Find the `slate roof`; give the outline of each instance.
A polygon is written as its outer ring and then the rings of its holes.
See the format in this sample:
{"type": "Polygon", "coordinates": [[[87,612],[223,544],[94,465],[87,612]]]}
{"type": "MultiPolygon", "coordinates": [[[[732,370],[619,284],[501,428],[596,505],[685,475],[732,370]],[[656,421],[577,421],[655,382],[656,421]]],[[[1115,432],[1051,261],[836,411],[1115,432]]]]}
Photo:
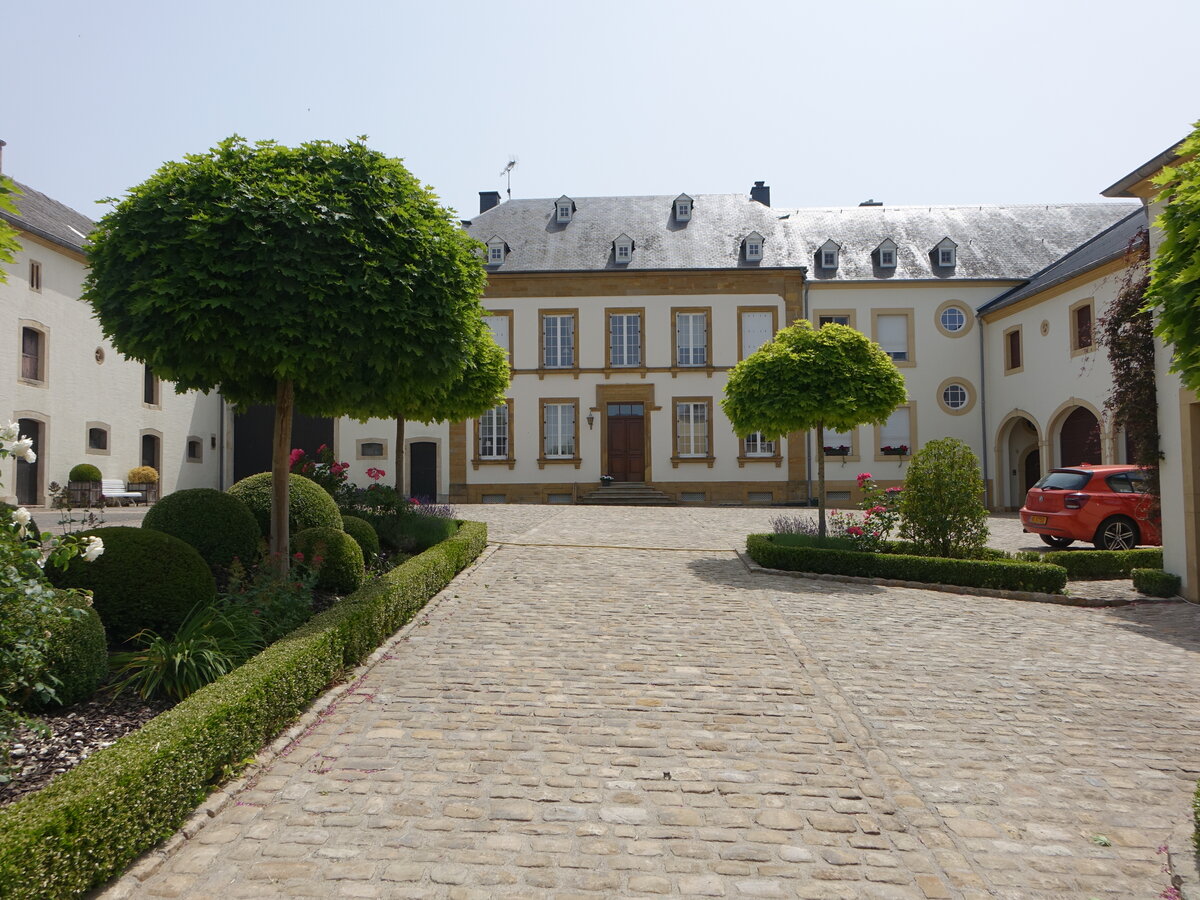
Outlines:
{"type": "Polygon", "coordinates": [[[1017,286],[986,303],[977,310],[980,315],[1002,309],[1123,256],[1138,233],[1147,228],[1148,220],[1145,208],[1140,205],[1135,211],[1036,274],[1022,285],[1017,286]]]}
{"type": "Polygon", "coordinates": [[[96,224],[86,216],[19,182],[13,181],[19,193],[11,195],[19,211],[16,215],[0,210],[0,217],[22,230],[72,250],[83,252],[86,239],[96,224]]]}
{"type": "Polygon", "coordinates": [[[570,224],[554,223],[554,199],[509,200],[467,222],[468,233],[483,242],[498,235],[510,248],[503,264],[488,269],[499,272],[572,272],[614,270],[664,270],[805,267],[811,281],[1024,280],[1139,208],[1137,203],[1091,203],[1058,205],[870,207],[788,209],[768,207],[739,194],[696,194],[691,220],[678,224],[673,217],[674,194],[657,196],[574,198],[576,211],[570,224]],[[933,264],[932,249],[947,236],[958,244],[957,265],[944,269],[933,264]],[[816,250],[830,238],[842,247],[836,271],[817,266],[816,250]],[[745,261],[741,241],[753,230],[765,237],[762,263],[745,261]],[[622,233],[632,236],[636,248],[628,265],[614,262],[611,242],[622,233]],[[897,244],[896,267],[880,268],[874,252],[887,237],[897,244]]]}

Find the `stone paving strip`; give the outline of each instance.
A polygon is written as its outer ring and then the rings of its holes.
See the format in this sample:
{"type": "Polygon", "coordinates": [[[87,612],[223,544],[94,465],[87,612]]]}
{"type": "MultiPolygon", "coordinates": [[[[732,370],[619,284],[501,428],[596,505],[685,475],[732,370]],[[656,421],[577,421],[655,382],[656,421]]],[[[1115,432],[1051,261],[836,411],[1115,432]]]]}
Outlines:
{"type": "Polygon", "coordinates": [[[244,790],[143,880],[126,877],[106,897],[649,897],[949,898],[1156,897],[1166,884],[1156,849],[1185,815],[1200,765],[1200,609],[1182,603],[1090,610],[914,590],[753,575],[733,552],[761,510],[619,510],[572,507],[475,507],[462,514],[487,520],[500,546],[451,585],[369,672],[244,790]]]}

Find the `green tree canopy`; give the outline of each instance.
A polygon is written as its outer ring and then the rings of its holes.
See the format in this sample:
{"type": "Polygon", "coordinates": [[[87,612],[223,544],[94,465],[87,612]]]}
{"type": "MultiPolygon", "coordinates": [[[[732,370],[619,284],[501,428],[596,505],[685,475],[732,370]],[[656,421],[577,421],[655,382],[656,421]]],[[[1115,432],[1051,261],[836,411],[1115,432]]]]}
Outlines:
{"type": "Polygon", "coordinates": [[[1178,149],[1180,162],[1163,170],[1155,180],[1163,189],[1159,199],[1166,203],[1156,223],[1162,231],[1162,240],[1156,251],[1146,296],[1146,307],[1156,310],[1156,333],[1174,349],[1171,370],[1178,373],[1186,387],[1200,392],[1200,121],[1178,149]]]}
{"type": "Polygon", "coordinates": [[[825,495],[823,433],[825,427],[844,432],[864,424],[882,424],[907,397],[903,377],[880,346],[850,327],[831,323],[815,330],[807,320],[801,320],[777,333],[774,339],[736,365],[728,375],[722,407],[740,438],[759,431],[767,438],[777,438],[793,431],[816,429],[821,535],[825,530],[825,495]]]}
{"type": "Polygon", "coordinates": [[[268,141],[251,144],[236,135],[207,152],[166,164],[107,213],[94,232],[84,296],[92,303],[104,332],[121,353],[146,363],[178,390],[217,390],[238,406],[276,401],[272,551],[286,559],[287,458],[292,407],[316,416],[391,417],[415,408],[436,419],[488,409],[507,383],[507,368],[499,380],[479,301],[486,278],[476,244],[401,163],[354,141],[344,145],[319,140],[291,148],[268,141]]]}
{"type": "MultiPolygon", "coordinates": [[[[17,237],[17,230],[0,217],[0,282],[7,280],[7,274],[1,266],[14,263],[15,258],[14,254],[20,247],[17,237]]],[[[12,196],[18,191],[12,181],[6,176],[0,175],[0,210],[12,214],[18,213],[18,209],[13,201],[12,196]]]]}

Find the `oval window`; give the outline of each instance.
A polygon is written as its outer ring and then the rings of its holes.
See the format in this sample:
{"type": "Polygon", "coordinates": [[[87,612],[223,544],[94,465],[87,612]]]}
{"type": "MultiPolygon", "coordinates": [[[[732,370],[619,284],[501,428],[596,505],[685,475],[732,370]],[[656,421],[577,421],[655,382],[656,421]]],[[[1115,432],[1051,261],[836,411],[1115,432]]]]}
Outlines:
{"type": "Polygon", "coordinates": [[[967,405],[969,398],[968,392],[962,384],[953,383],[944,388],[942,394],[942,398],[945,405],[952,410],[956,410],[961,409],[967,405]]]}

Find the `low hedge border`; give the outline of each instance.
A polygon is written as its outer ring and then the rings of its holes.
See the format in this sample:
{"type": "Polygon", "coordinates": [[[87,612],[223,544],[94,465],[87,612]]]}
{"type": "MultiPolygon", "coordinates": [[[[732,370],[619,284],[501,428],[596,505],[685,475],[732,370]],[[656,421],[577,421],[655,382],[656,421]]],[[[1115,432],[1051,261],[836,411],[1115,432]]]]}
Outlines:
{"type": "Polygon", "coordinates": [[[0,810],[0,896],[16,898],[71,898],[111,879],[145,851],[176,832],[219,781],[225,769],[258,752],[342,676],[416,615],[426,602],[483,551],[488,531],[483,523],[463,522],[455,535],[395,568],[280,640],[247,663],[68,772],[40,792],[0,810]]]}
{"type": "Polygon", "coordinates": [[[1134,549],[1121,551],[1087,550],[1045,552],[1042,557],[1046,562],[1067,569],[1069,580],[1101,580],[1130,578],[1133,568],[1163,568],[1163,555],[1161,549],[1134,549]]]}
{"type": "Polygon", "coordinates": [[[771,535],[755,534],[747,538],[747,552],[752,559],[764,567],[792,571],[854,576],[972,588],[1057,594],[1062,592],[1067,583],[1067,572],[1059,566],[1035,563],[953,559],[799,547],[782,547],[771,540],[771,535]]]}

